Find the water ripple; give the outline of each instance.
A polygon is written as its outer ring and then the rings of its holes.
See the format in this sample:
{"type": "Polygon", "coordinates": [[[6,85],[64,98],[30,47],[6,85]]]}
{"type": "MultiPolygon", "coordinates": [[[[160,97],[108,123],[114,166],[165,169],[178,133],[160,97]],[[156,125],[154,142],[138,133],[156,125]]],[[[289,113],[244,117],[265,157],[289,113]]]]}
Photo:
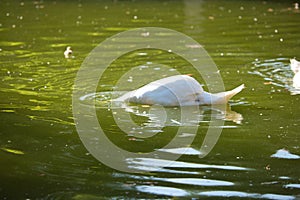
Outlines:
{"type": "Polygon", "coordinates": [[[299,94],[300,92],[291,85],[293,85],[292,80],[294,74],[293,73],[291,69],[290,64],[289,58],[273,58],[275,59],[260,60],[256,59],[253,63],[252,61],[252,66],[250,71],[247,72],[250,74],[257,75],[263,78],[264,80],[264,84],[267,85],[273,85],[279,87],[284,88],[291,92],[291,94],[299,94]]]}
{"type": "Polygon", "coordinates": [[[156,167],[160,168],[158,167],[168,166],[168,168],[179,168],[183,169],[185,168],[204,169],[212,169],[231,170],[236,170],[240,171],[240,170],[244,171],[251,170],[250,168],[246,168],[242,167],[227,165],[212,165],[204,164],[194,163],[179,161],[173,161],[161,159],[147,158],[135,158],[133,159],[127,159],[127,161],[130,167],[134,168],[138,168],[142,166],[147,166],[156,167]]]}
{"type": "Polygon", "coordinates": [[[141,186],[136,186],[136,189],[139,191],[153,194],[160,195],[170,196],[179,197],[189,196],[190,194],[190,193],[182,189],[175,188],[171,187],[161,186],[156,186],[140,185],[141,186]]]}
{"type": "Polygon", "coordinates": [[[261,199],[282,200],[292,200],[297,199],[293,196],[289,195],[271,194],[265,194],[251,193],[235,191],[208,191],[204,192],[200,192],[199,194],[200,196],[217,197],[221,197],[226,198],[230,197],[243,198],[250,198],[261,199]]]}

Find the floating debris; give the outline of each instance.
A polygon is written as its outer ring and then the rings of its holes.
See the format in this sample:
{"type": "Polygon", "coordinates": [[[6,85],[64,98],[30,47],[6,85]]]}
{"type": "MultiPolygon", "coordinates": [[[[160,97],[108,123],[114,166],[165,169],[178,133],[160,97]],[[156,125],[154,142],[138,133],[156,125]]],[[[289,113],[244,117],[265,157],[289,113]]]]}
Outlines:
{"type": "Polygon", "coordinates": [[[73,52],[70,46],[68,46],[64,52],[65,59],[66,58],[71,58],[71,56],[73,52]]]}

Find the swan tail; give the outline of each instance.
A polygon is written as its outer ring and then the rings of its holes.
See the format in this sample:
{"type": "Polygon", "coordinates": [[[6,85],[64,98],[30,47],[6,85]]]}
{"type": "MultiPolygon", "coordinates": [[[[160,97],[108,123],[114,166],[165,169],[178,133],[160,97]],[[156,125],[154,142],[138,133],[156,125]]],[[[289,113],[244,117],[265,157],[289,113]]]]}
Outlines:
{"type": "Polygon", "coordinates": [[[204,105],[219,104],[227,104],[230,99],[237,94],[242,91],[245,87],[245,85],[243,84],[234,89],[229,91],[217,93],[216,94],[212,94],[204,91],[204,92],[200,94],[199,99],[200,105],[204,105]]]}
{"type": "Polygon", "coordinates": [[[237,87],[232,90],[228,91],[225,92],[225,97],[227,102],[234,96],[240,92],[245,88],[245,85],[243,84],[237,87]]]}

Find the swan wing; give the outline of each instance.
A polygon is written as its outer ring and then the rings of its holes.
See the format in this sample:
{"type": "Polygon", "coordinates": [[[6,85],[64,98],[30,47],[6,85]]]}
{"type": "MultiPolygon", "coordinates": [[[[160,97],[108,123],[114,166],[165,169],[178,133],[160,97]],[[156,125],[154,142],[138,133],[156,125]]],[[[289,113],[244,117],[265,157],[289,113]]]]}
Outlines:
{"type": "Polygon", "coordinates": [[[193,78],[189,76],[185,75],[177,75],[158,80],[150,83],[132,92],[131,92],[130,96],[128,100],[133,103],[148,104],[152,105],[153,104],[158,104],[166,106],[190,105],[198,105],[196,100],[198,95],[203,92],[202,86],[193,78]]]}

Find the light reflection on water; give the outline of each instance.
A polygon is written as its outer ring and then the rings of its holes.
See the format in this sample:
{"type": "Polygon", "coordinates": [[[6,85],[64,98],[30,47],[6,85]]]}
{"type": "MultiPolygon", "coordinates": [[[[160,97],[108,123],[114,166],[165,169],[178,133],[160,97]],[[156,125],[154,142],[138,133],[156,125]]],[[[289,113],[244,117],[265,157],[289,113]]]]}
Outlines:
{"type": "MultiPolygon", "coordinates": [[[[226,111],[223,111],[221,105],[219,111],[217,106],[212,110],[210,106],[196,106],[200,109],[200,113],[196,113],[196,107],[192,106],[187,106],[183,108],[195,118],[193,119],[180,119],[180,111],[179,107],[165,107],[165,115],[169,118],[163,120],[160,111],[162,108],[158,105],[151,106],[147,105],[131,105],[124,102],[114,102],[113,99],[127,92],[125,91],[115,91],[113,92],[102,92],[87,94],[81,97],[80,98],[81,103],[87,106],[91,107],[95,105],[97,109],[116,109],[121,112],[117,114],[121,116],[123,111],[124,113],[128,112],[137,116],[143,117],[147,117],[149,119],[143,124],[146,126],[157,126],[163,122],[164,122],[163,126],[199,126],[199,122],[209,122],[210,118],[226,120],[227,121],[231,121],[237,124],[241,124],[243,119],[243,115],[232,110],[230,105],[227,105],[226,111]],[[195,113],[195,116],[192,114],[195,113]]],[[[248,105],[247,102],[243,102],[241,101],[236,103],[232,101],[232,105],[248,105]]]]}
{"type": "MultiPolygon", "coordinates": [[[[187,168],[194,169],[212,169],[231,170],[250,170],[252,169],[242,168],[244,167],[231,166],[225,165],[227,166],[217,165],[210,165],[194,163],[190,163],[178,161],[172,161],[168,166],[168,168],[180,168],[182,169],[187,168]]],[[[166,160],[157,159],[145,158],[138,158],[136,159],[128,159],[128,163],[133,167],[146,166],[150,166],[161,167],[167,165],[165,164],[170,162],[166,160]]]]}

